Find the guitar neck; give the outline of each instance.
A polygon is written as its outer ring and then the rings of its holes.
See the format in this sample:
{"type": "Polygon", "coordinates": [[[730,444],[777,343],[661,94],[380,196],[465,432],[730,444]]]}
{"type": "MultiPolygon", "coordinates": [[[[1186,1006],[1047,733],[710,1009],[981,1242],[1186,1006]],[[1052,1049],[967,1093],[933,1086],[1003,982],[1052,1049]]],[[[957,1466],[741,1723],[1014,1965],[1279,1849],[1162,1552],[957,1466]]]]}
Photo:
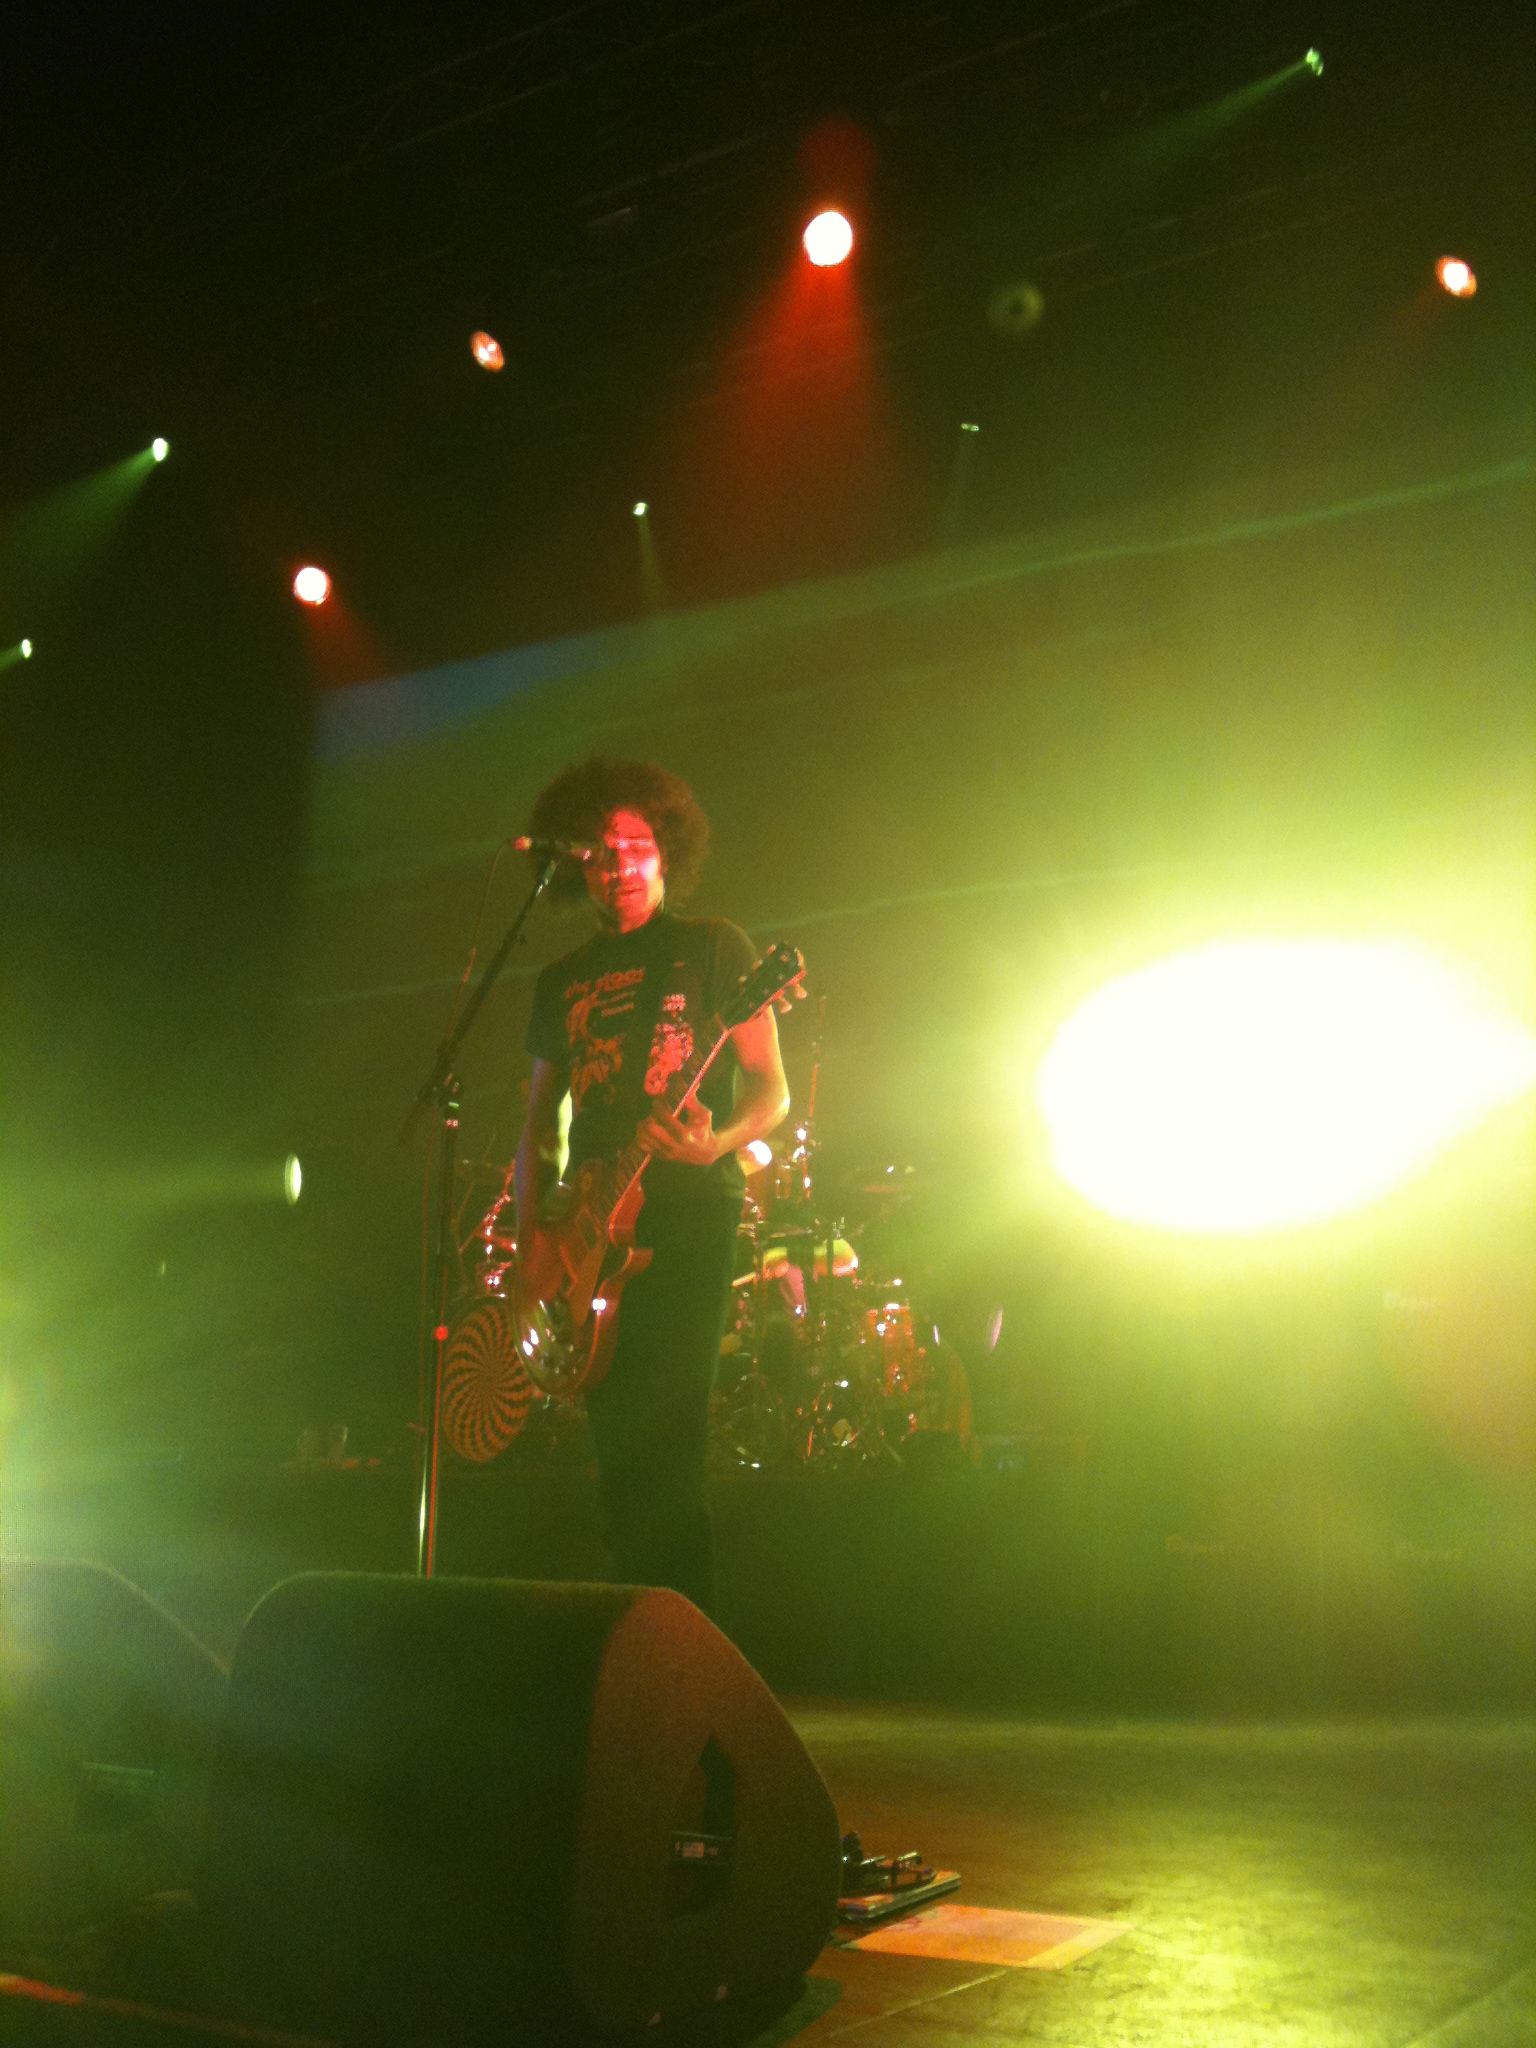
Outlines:
{"type": "MultiPolygon", "coordinates": [[[[725,1044],[730,1031],[713,1016],[706,1027],[712,1041],[707,1051],[696,1050],[671,1078],[662,1095],[668,1108],[674,1114],[694,1098],[705,1075],[725,1044]]],[[[643,1172],[652,1154],[636,1137],[619,1154],[614,1162],[612,1186],[612,1206],[616,1205],[643,1172]]]]}

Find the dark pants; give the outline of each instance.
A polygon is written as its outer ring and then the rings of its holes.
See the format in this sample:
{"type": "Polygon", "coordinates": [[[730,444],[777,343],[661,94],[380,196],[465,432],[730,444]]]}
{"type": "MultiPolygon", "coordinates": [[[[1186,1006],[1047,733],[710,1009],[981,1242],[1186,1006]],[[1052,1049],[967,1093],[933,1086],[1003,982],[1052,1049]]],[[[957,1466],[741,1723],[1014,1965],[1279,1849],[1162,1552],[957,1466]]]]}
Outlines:
{"type": "Polygon", "coordinates": [[[587,1405],[598,1467],[607,1541],[621,1582],[674,1588],[709,1612],[714,1598],[713,1536],[705,1489],[709,1404],[731,1288],[740,1203],[709,1199],[642,1210],[636,1238],[653,1249],[652,1263],[624,1290],[614,1355],[606,1379],[588,1394],[587,1405]]]}

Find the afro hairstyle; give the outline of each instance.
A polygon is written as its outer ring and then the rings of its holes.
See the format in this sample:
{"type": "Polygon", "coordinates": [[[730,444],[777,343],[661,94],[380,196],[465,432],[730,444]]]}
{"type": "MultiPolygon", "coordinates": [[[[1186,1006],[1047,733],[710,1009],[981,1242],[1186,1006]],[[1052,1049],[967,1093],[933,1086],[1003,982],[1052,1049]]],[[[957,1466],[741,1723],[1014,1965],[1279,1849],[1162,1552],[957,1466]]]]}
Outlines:
{"type": "MultiPolygon", "coordinates": [[[[601,840],[606,819],[617,810],[633,810],[648,822],[662,855],[668,901],[680,902],[693,892],[709,849],[711,828],[688,783],[655,763],[593,756],[564,770],[540,791],[531,810],[530,837],[581,842],[601,840]]],[[[571,898],[585,893],[581,864],[566,860],[557,867],[551,886],[553,893],[571,898]]]]}

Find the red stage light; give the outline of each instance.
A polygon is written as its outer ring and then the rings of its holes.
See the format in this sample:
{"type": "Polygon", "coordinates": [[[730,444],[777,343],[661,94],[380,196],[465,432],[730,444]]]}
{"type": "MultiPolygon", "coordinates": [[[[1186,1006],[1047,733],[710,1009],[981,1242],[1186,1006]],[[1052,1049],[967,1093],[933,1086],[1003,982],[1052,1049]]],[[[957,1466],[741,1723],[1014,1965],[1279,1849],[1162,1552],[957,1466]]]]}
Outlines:
{"type": "Polygon", "coordinates": [[[500,371],[504,366],[505,359],[501,346],[494,336],[480,329],[471,336],[470,345],[472,355],[479,366],[488,371],[500,371]]]}
{"type": "Polygon", "coordinates": [[[314,565],[305,565],[298,570],[293,580],[293,594],[300,602],[312,606],[324,605],[330,594],[331,584],[329,576],[322,568],[314,565]]]}
{"type": "Polygon", "coordinates": [[[1445,291],[1454,297],[1467,298],[1475,295],[1477,288],[1477,279],[1470,266],[1461,258],[1446,256],[1438,260],[1435,268],[1437,279],[1445,291]]]}
{"type": "Polygon", "coordinates": [[[841,264],[851,252],[854,239],[852,226],[843,214],[835,210],[827,210],[817,214],[807,225],[802,236],[804,249],[811,263],[819,267],[831,267],[841,264]]]}

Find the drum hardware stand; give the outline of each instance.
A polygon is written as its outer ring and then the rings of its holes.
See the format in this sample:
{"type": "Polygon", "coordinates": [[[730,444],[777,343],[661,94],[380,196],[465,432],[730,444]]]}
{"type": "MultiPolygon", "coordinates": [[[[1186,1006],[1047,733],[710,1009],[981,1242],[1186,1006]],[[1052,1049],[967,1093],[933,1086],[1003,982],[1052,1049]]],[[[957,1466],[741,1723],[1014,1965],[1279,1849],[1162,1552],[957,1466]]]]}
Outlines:
{"type": "Polygon", "coordinates": [[[765,1265],[765,1255],[762,1238],[765,1225],[760,1215],[753,1228],[751,1239],[754,1282],[753,1287],[754,1300],[752,1344],[752,1363],[754,1378],[760,1381],[762,1377],[763,1356],[766,1345],[767,1305],[765,1265]]]}
{"type": "Polygon", "coordinates": [[[838,1319],[841,1298],[835,1266],[840,1219],[833,1214],[817,1219],[815,1198],[816,1160],[820,1150],[817,1122],[820,1068],[822,1063],[827,1000],[824,992],[818,996],[805,1115],[797,1125],[797,1143],[791,1156],[799,1176],[799,1194],[805,1205],[807,1238],[810,1246],[806,1293],[810,1343],[816,1360],[810,1401],[795,1416],[805,1462],[812,1462],[821,1443],[824,1424],[823,1407],[840,1365],[838,1319]],[[825,1278],[818,1283],[814,1264],[824,1241],[826,1261],[825,1278]]]}
{"type": "Polygon", "coordinates": [[[417,1522],[417,1576],[432,1577],[435,1561],[444,1369],[446,1359],[452,1272],[459,1256],[454,1207],[460,1085],[454,1071],[457,1054],[522,933],[527,917],[555,873],[557,855],[542,859],[534,885],[473,990],[463,1012],[439,1046],[432,1075],[420,1088],[400,1132],[400,1144],[407,1144],[428,1107],[439,1109],[442,1118],[436,1241],[429,1297],[435,1316],[433,1327],[434,1361],[429,1422],[426,1378],[420,1380],[415,1433],[420,1482],[417,1522]]]}
{"type": "MultiPolygon", "coordinates": [[[[814,1161],[820,1148],[816,1125],[820,1067],[822,1062],[827,997],[822,992],[817,999],[816,1027],[811,1047],[811,1066],[806,1113],[800,1128],[803,1132],[794,1156],[800,1164],[802,1189],[809,1213],[811,1248],[810,1292],[815,1295],[816,1222],[814,1188],[814,1161]]],[[[822,1313],[819,1327],[813,1326],[813,1342],[818,1352],[835,1343],[835,1315],[837,1304],[835,1265],[838,1219],[825,1218],[827,1264],[825,1285],[821,1303],[822,1313]]]]}

